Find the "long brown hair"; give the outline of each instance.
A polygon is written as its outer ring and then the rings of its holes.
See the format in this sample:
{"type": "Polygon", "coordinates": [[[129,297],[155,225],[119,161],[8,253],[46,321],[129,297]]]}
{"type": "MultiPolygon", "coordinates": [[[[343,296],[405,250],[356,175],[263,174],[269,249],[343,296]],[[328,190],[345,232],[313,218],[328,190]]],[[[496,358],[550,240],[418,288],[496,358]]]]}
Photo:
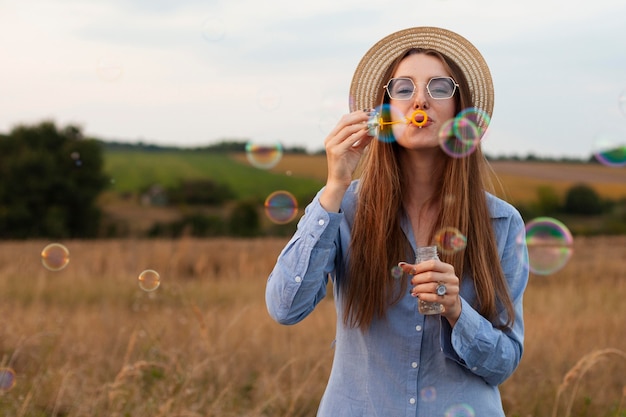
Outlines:
{"type": "MultiPolygon", "coordinates": [[[[400,286],[390,271],[400,261],[413,261],[410,245],[400,226],[403,182],[398,157],[399,145],[383,133],[381,140],[372,141],[361,163],[357,207],[352,230],[346,279],[342,281],[345,305],[344,322],[348,325],[366,330],[374,319],[385,317],[387,308],[400,300],[408,285],[405,275],[400,286]]],[[[451,254],[440,254],[441,260],[451,264],[460,280],[466,277],[472,279],[477,298],[474,306],[480,314],[502,329],[513,325],[514,311],[507,284],[500,264],[485,191],[492,191],[488,173],[489,166],[479,146],[472,154],[462,158],[447,157],[441,150],[442,163],[437,190],[430,203],[438,206],[438,216],[429,234],[431,242],[437,230],[449,226],[457,228],[467,239],[466,250],[451,254]],[[507,311],[506,323],[495,323],[500,307],[507,311]]],[[[473,105],[465,76],[455,63],[435,50],[411,49],[400,56],[386,72],[381,82],[377,103],[389,102],[382,85],[390,79],[401,60],[410,54],[423,53],[439,58],[459,85],[459,93],[455,95],[457,112],[473,105]]],[[[383,111],[383,118],[390,117],[383,111]]]]}

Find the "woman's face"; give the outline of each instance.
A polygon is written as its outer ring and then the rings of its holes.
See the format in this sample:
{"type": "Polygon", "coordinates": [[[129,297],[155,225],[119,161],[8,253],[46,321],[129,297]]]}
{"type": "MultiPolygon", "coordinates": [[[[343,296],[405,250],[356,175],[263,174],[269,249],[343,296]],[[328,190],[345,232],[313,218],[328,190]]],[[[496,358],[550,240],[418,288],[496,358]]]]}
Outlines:
{"type": "MultiPolygon", "coordinates": [[[[405,148],[414,149],[434,148],[439,146],[438,133],[443,123],[455,116],[455,101],[454,97],[443,99],[435,99],[430,96],[427,90],[427,84],[433,77],[451,77],[441,61],[436,57],[420,53],[410,55],[402,60],[392,78],[410,78],[415,86],[412,98],[406,100],[390,99],[391,111],[391,122],[397,122],[391,125],[394,136],[398,144],[405,148]]],[[[434,92],[432,84],[430,90],[434,92]]]]}

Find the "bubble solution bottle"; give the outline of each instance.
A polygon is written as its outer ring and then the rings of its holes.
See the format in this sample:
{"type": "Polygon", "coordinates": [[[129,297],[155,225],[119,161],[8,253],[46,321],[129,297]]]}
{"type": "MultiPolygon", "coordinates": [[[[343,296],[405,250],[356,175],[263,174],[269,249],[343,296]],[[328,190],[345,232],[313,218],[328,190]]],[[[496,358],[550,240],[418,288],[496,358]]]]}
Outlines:
{"type": "MultiPolygon", "coordinates": [[[[437,252],[437,246],[427,246],[423,247],[418,247],[416,251],[416,259],[415,264],[420,263],[429,260],[439,260],[437,252]]],[[[429,315],[440,314],[444,311],[443,305],[437,302],[425,302],[418,298],[418,310],[421,314],[425,315],[429,315]]]]}

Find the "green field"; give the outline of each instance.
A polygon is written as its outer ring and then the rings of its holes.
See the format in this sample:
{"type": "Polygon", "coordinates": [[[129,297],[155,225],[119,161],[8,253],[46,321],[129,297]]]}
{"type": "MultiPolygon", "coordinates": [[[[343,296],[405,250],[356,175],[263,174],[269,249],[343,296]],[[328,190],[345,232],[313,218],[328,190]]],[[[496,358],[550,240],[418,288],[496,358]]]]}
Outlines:
{"type": "Polygon", "coordinates": [[[134,193],[143,191],[156,184],[166,188],[175,186],[182,180],[207,179],[229,186],[234,192],[237,199],[264,199],[271,193],[278,190],[286,190],[293,194],[301,204],[308,202],[324,183],[319,179],[287,175],[274,171],[259,169],[238,158],[232,158],[226,154],[207,151],[162,151],[154,152],[126,150],[122,151],[105,151],[105,172],[112,180],[112,191],[119,193],[134,193]]]}

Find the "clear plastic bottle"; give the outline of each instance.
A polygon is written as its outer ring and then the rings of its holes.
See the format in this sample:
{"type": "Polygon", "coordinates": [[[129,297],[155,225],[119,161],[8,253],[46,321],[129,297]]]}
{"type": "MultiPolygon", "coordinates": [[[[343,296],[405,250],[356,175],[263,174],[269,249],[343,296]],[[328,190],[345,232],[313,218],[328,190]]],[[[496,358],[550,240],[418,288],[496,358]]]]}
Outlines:
{"type": "MultiPolygon", "coordinates": [[[[437,246],[426,246],[424,247],[418,247],[416,251],[416,264],[424,261],[431,260],[439,260],[437,250],[437,246]]],[[[425,302],[418,298],[418,310],[421,314],[426,315],[441,314],[444,310],[443,305],[437,302],[425,302]]]]}

